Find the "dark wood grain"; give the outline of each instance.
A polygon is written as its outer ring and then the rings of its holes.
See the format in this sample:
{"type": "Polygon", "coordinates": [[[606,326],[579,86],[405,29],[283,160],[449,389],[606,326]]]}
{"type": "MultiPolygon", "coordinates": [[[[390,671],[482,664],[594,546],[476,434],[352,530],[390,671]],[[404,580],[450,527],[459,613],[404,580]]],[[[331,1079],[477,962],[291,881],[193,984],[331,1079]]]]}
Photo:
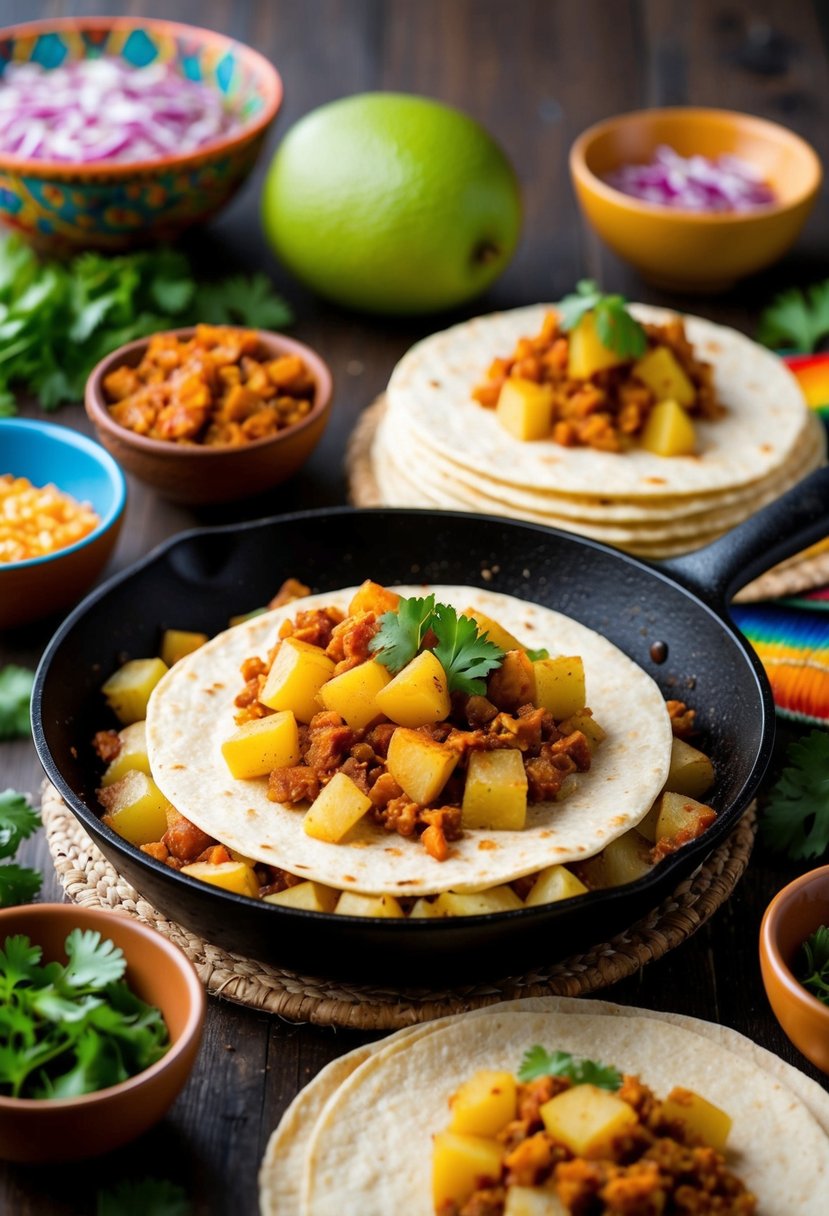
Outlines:
{"type": "MultiPolygon", "coordinates": [[[[320,349],[333,368],[337,388],[331,425],[309,464],[290,484],[253,501],[221,509],[191,511],[161,502],[137,483],[131,483],[128,518],[111,570],[122,568],[173,532],[202,523],[223,522],[344,501],[343,453],[348,435],[361,409],[383,388],[394,364],[411,342],[447,322],[477,312],[560,296],[586,271],[631,297],[687,306],[751,332],[759,310],[778,286],[829,274],[825,193],[796,249],[783,263],[724,297],[698,302],[656,294],[581,228],[569,183],[566,151],[583,127],[617,111],[648,105],[692,103],[736,108],[783,121],[810,140],[824,160],[829,159],[827,8],[804,0],[767,0],[747,6],[703,0],[578,1],[496,0],[166,0],[164,16],[219,28],[255,46],[277,64],[285,79],[285,105],[270,146],[306,111],[338,96],[369,89],[396,89],[436,96],[472,112],[508,149],[523,183],[525,216],[523,239],[511,267],[484,298],[448,317],[395,321],[358,317],[320,303],[285,275],[264,246],[256,212],[267,155],[237,198],[209,230],[189,237],[185,245],[207,274],[228,267],[265,268],[289,296],[297,310],[296,336],[320,349]]],[[[138,1143],[77,1170],[0,1168],[0,1212],[23,1216],[91,1216],[97,1187],[148,1174],[180,1181],[192,1195],[196,1212],[246,1216],[256,1211],[256,1171],[269,1134],[294,1093],[327,1061],[372,1036],[294,1025],[211,1000],[204,1048],[193,1077],[166,1120],[138,1143]]],[[[621,1002],[683,1012],[729,1025],[816,1076],[784,1037],[766,1005],[755,956],[759,920],[770,897],[795,871],[759,850],[730,903],[689,943],[606,994],[621,1002]]],[[[0,744],[0,783],[36,793],[41,776],[30,744],[0,744]]],[[[0,22],[100,11],[98,0],[81,3],[2,0],[0,22]]],[[[0,660],[34,665],[51,631],[48,623],[0,638],[0,660]]],[[[43,898],[61,898],[43,836],[26,844],[21,858],[45,872],[43,898]]],[[[89,431],[80,405],[63,409],[59,422],[89,431]]],[[[110,0],[109,11],[139,13],[143,4],[110,0]]]]}

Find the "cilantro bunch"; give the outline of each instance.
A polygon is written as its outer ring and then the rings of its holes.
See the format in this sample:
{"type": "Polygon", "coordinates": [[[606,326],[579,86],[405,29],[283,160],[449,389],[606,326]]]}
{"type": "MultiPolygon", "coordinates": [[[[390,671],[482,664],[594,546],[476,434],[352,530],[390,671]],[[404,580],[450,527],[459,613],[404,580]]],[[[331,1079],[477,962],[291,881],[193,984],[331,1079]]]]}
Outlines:
{"type": "MultiPolygon", "coordinates": [[[[25,796],[11,789],[0,792],[0,860],[12,857],[16,852],[21,842],[33,834],[39,826],[39,816],[30,806],[25,796]]],[[[41,875],[36,871],[5,861],[0,867],[0,907],[9,907],[29,902],[34,899],[41,887],[41,875]]]]}
{"type": "Polygon", "coordinates": [[[65,1098],[96,1091],[125,1080],[149,1067],[164,1055],[169,1046],[169,1034],[160,1011],[137,998],[122,978],[127,966],[122,951],[95,931],[74,929],[64,942],[68,962],[41,964],[42,950],[23,935],[8,937],[0,954],[0,1093],[6,1096],[29,1098],[65,1098]]]}
{"type": "Polygon", "coordinates": [[[804,289],[792,288],[778,294],[761,314],[757,336],[761,343],[773,349],[792,350],[803,353],[814,352],[821,341],[829,337],[829,279],[804,289]]]}
{"type": "Polygon", "coordinates": [[[12,236],[0,241],[0,416],[15,414],[15,390],[35,394],[44,410],[53,410],[64,402],[81,400],[87,376],[97,362],[119,346],[159,330],[205,322],[217,324],[234,323],[267,329],[282,328],[293,319],[289,307],[274,291],[266,274],[238,275],[211,283],[198,283],[186,256],[175,249],[161,249],[110,256],[92,252],[79,253],[67,263],[43,262],[19,238],[12,236]]]}
{"type": "Polygon", "coordinates": [[[603,294],[594,280],[582,280],[577,284],[575,292],[564,297],[557,307],[561,328],[566,332],[572,331],[587,313],[594,313],[597,335],[604,346],[626,358],[638,358],[645,354],[647,347],[647,340],[644,328],[628,311],[626,298],[618,294],[603,294]]]}
{"type": "Polygon", "coordinates": [[[619,1089],[623,1079],[617,1069],[589,1059],[575,1057],[570,1053],[562,1051],[549,1052],[543,1046],[536,1044],[525,1052],[517,1075],[519,1080],[524,1083],[546,1076],[562,1076],[568,1078],[574,1085],[589,1084],[612,1091],[619,1089]]]}
{"type": "Polygon", "coordinates": [[[16,665],[8,665],[0,670],[0,741],[29,736],[30,724],[29,714],[31,694],[34,681],[34,673],[27,669],[16,665]]]}
{"type": "Polygon", "coordinates": [[[370,643],[370,648],[375,654],[377,661],[394,673],[400,672],[423,648],[426,635],[431,632],[436,640],[432,650],[446,672],[449,690],[482,696],[486,690],[485,677],[503,662],[504,652],[484,635],[479,636],[477,623],[471,618],[458,614],[453,607],[435,601],[434,593],[422,598],[401,598],[398,609],[384,614],[380,619],[380,629],[370,643]]]}
{"type": "Polygon", "coordinates": [[[821,857],[829,848],[829,732],[816,728],[807,736],[790,744],[786,754],[788,763],[778,780],[769,792],[761,820],[761,830],[764,840],[772,850],[786,853],[794,860],[821,857]]]}
{"type": "Polygon", "coordinates": [[[803,942],[796,974],[805,988],[824,1004],[829,1006],[829,926],[822,925],[803,942]]]}

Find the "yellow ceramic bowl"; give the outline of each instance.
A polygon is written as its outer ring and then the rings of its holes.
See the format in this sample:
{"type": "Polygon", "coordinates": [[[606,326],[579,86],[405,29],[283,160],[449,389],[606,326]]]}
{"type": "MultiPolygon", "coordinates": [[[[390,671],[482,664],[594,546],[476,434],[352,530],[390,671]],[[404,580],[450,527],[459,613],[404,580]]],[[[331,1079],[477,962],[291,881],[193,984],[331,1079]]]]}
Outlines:
{"type": "Polygon", "coordinates": [[[646,279],[658,286],[691,293],[725,290],[737,280],[775,262],[794,242],[815,200],[822,178],[821,164],[814,150],[803,140],[780,125],[732,111],[693,108],[669,108],[633,112],[606,120],[588,129],[575,141],[570,154],[570,169],[578,200],[586,219],[614,252],[637,268],[646,279]],[[605,184],[604,176],[623,165],[649,162],[658,146],[665,144],[684,156],[699,154],[712,158],[725,153],[737,156],[758,168],[779,201],[751,211],[736,213],[696,213],[640,201],[605,184]]]}

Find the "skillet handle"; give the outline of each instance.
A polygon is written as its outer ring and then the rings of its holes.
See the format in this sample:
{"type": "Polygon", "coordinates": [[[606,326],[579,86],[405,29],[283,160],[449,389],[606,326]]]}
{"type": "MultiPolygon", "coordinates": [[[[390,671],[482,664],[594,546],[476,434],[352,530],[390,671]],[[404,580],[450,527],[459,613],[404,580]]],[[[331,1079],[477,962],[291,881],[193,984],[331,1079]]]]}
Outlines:
{"type": "Polygon", "coordinates": [[[659,567],[715,607],[724,607],[738,590],[779,562],[829,535],[829,465],[815,471],[785,494],[709,545],[692,553],[658,563],[659,567]]]}

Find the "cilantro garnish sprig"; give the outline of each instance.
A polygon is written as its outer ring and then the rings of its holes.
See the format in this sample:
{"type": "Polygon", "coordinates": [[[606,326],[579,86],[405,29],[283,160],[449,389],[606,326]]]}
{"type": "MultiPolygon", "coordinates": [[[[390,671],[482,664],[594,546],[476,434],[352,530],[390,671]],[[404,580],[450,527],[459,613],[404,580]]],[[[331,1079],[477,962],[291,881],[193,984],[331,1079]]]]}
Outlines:
{"type": "Polygon", "coordinates": [[[829,279],[804,289],[791,288],[779,293],[761,315],[757,335],[759,341],[770,348],[794,350],[801,353],[813,353],[821,341],[829,336],[829,279]]]}
{"type": "Polygon", "coordinates": [[[96,1091],[132,1077],[160,1059],[169,1047],[169,1035],[160,1010],[141,1001],[122,979],[127,965],[122,951],[96,931],[75,929],[65,938],[66,965],[55,962],[42,965],[42,950],[23,935],[8,936],[0,953],[0,1094],[13,1097],[64,1098],[96,1091]]]}
{"type": "Polygon", "coordinates": [[[594,280],[582,280],[577,284],[575,292],[564,297],[558,306],[561,329],[567,332],[572,331],[587,313],[594,313],[597,334],[602,344],[625,358],[640,358],[647,350],[647,340],[644,328],[628,311],[626,298],[618,294],[603,294],[594,280]]]}
{"type": "Polygon", "coordinates": [[[818,857],[829,849],[829,732],[816,728],[807,736],[790,744],[786,754],[788,763],[768,795],[761,820],[761,831],[765,842],[773,850],[786,853],[793,861],[818,857]]]}
{"type": "MultiPolygon", "coordinates": [[[[29,804],[25,796],[11,789],[0,792],[0,860],[12,857],[16,852],[21,842],[33,834],[39,826],[39,817],[29,804]]],[[[37,895],[41,886],[41,874],[14,863],[0,864],[0,907],[10,907],[29,902],[37,895]]]]}
{"type": "Polygon", "coordinates": [[[29,736],[30,730],[29,706],[34,679],[34,673],[25,668],[14,665],[8,665],[0,669],[0,740],[7,740],[29,736]]]}
{"type": "Polygon", "coordinates": [[[479,635],[477,623],[471,618],[458,614],[453,607],[435,601],[434,593],[424,597],[401,598],[398,609],[384,614],[380,619],[380,629],[369,645],[378,662],[394,673],[401,671],[421,650],[427,634],[431,631],[437,641],[432,650],[446,672],[449,691],[482,696],[486,690],[485,677],[503,663],[504,651],[488,639],[487,634],[479,635]]]}
{"type": "Polygon", "coordinates": [[[829,1006],[829,926],[823,924],[803,942],[797,975],[804,987],[823,1003],[829,1006]]]}
{"type": "Polygon", "coordinates": [[[536,1044],[526,1051],[517,1074],[520,1081],[525,1083],[545,1076],[559,1076],[568,1078],[574,1085],[589,1084],[612,1091],[618,1090],[622,1082],[622,1076],[616,1068],[585,1058],[576,1057],[565,1051],[549,1051],[540,1045],[536,1044]]]}

